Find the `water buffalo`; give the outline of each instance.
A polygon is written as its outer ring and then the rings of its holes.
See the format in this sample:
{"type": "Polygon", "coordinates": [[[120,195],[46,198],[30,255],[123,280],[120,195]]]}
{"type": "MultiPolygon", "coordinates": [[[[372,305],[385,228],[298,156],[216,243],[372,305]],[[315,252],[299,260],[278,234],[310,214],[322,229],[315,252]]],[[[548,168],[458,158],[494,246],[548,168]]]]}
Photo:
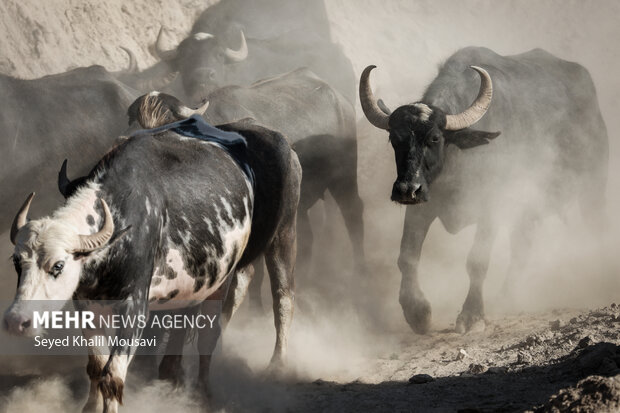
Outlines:
{"type": "Polygon", "coordinates": [[[73,165],[75,172],[83,174],[107,151],[117,137],[127,129],[125,119],[126,109],[136,97],[136,91],[119,81],[116,73],[110,73],[100,66],[92,66],[31,80],[26,80],[0,75],[0,92],[3,97],[0,115],[1,142],[3,148],[0,166],[0,189],[3,195],[0,201],[0,228],[8,230],[12,213],[19,207],[19,199],[23,197],[22,189],[24,184],[31,186],[39,195],[38,200],[32,211],[37,214],[49,209],[61,200],[48,178],[54,175],[59,165],[69,152],[80,153],[73,165]]]}
{"type": "MultiPolygon", "coordinates": [[[[28,221],[27,217],[33,195],[29,196],[13,221],[10,240],[16,245],[13,258],[18,276],[16,299],[4,315],[4,326],[11,333],[21,335],[33,334],[32,314],[27,311],[27,300],[115,300],[124,303],[122,309],[129,314],[146,315],[150,309],[202,301],[215,295],[224,296],[232,279],[237,285],[232,286],[233,307],[239,303],[245,288],[233,274],[241,272],[259,254],[264,253],[275,293],[277,339],[272,362],[277,365],[284,361],[293,307],[293,276],[296,242],[295,227],[301,172],[296,156],[283,136],[250,122],[240,122],[215,128],[195,117],[157,129],[139,132],[124,140],[101,160],[85,179],[73,189],[65,204],[49,217],[28,221]]],[[[91,382],[91,391],[84,410],[116,411],[122,399],[125,376],[133,354],[133,348],[118,344],[107,354],[92,348],[87,370],[91,382]]],[[[198,338],[200,353],[199,384],[206,389],[212,350],[216,342],[210,333],[200,330],[198,338]]],[[[160,125],[167,123],[156,101],[148,99],[140,109],[141,115],[160,125]]],[[[140,337],[143,326],[122,326],[117,334],[131,339],[140,337]]]]}
{"type": "Polygon", "coordinates": [[[156,79],[175,73],[179,73],[179,80],[175,87],[165,90],[189,103],[196,104],[217,87],[229,85],[248,85],[260,79],[274,76],[306,66],[353,103],[355,102],[355,75],[350,61],[344,54],[340,46],[332,42],[327,15],[323,2],[319,0],[304,1],[266,0],[253,1],[235,0],[225,0],[206,9],[195,22],[189,35],[174,49],[168,50],[164,47],[164,27],[160,29],[156,42],[151,48],[153,53],[161,61],[143,72],[145,78],[156,79]]]}
{"type": "Polygon", "coordinates": [[[186,99],[195,103],[218,87],[229,85],[248,85],[257,80],[273,76],[302,67],[307,67],[337,90],[351,102],[355,102],[355,92],[354,75],[351,63],[338,45],[326,41],[317,34],[310,32],[295,32],[268,39],[260,39],[246,38],[243,32],[239,32],[238,45],[223,44],[216,35],[202,32],[195,33],[184,39],[175,50],[163,51],[160,46],[161,30],[157,43],[158,56],[168,64],[172,72],[178,72],[186,99]]]}
{"type": "MultiPolygon", "coordinates": [[[[358,192],[357,179],[357,147],[355,117],[352,105],[336,91],[307,69],[301,69],[277,77],[258,82],[250,87],[228,86],[212,92],[207,98],[209,105],[204,117],[212,124],[226,123],[246,118],[253,118],[260,124],[282,133],[290,139],[299,157],[304,175],[302,181],[298,217],[299,270],[306,273],[312,253],[313,238],[309,220],[308,211],[328,190],[337,202],[345,222],[353,249],[355,264],[358,272],[365,272],[363,217],[363,204],[358,192]]],[[[251,291],[251,303],[261,306],[260,294],[261,266],[257,266],[255,279],[251,291]]],[[[129,110],[130,122],[135,120],[137,104],[129,110]]]]}
{"type": "Polygon", "coordinates": [[[397,178],[392,188],[391,200],[408,206],[405,221],[398,265],[402,273],[400,301],[406,319],[415,332],[426,333],[430,326],[431,308],[419,286],[418,267],[422,245],[431,223],[438,217],[449,233],[455,233],[467,225],[477,223],[477,231],[466,265],[470,280],[470,289],[456,324],[457,331],[463,332],[484,321],[483,284],[489,263],[491,248],[500,223],[512,223],[514,227],[511,238],[512,258],[507,277],[506,290],[510,288],[528,258],[534,220],[546,214],[560,212],[571,199],[577,200],[586,219],[594,222],[604,208],[608,158],[608,139],[592,80],[587,70],[579,64],[562,60],[540,49],[513,56],[501,56],[486,48],[469,47],[458,51],[445,62],[420,101],[399,107],[392,112],[379,106],[373,95],[368,78],[374,66],[367,67],[361,75],[359,91],[363,110],[368,120],[376,127],[387,130],[395,155],[397,178]],[[494,140],[500,132],[486,132],[470,129],[476,122],[482,130],[501,130],[502,136],[494,140]],[[478,96],[470,107],[461,113],[454,115],[474,99],[478,90],[478,96]],[[479,90],[475,73],[480,75],[481,81],[479,90]]]}

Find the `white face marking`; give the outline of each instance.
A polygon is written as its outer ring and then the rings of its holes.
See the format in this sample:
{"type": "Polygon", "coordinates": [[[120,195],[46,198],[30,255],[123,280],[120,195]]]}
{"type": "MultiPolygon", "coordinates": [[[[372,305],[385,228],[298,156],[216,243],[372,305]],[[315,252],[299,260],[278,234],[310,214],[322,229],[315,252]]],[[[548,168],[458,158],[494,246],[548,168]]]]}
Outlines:
{"type": "Polygon", "coordinates": [[[71,299],[79,283],[84,258],[76,258],[71,251],[78,244],[79,234],[89,234],[99,227],[101,219],[94,208],[97,198],[96,193],[99,187],[91,183],[81,189],[61,208],[54,212],[53,216],[30,221],[17,233],[14,256],[18,261],[21,268],[21,275],[14,302],[11,307],[11,311],[29,315],[32,310],[27,301],[34,300],[54,300],[47,309],[51,310],[60,309],[65,301],[71,299]],[[87,221],[88,215],[95,219],[95,226],[89,225],[87,221]]]}
{"type": "Polygon", "coordinates": [[[16,293],[16,301],[29,300],[60,300],[64,301],[70,299],[78,284],[81,272],[81,261],[75,259],[70,251],[78,240],[77,233],[69,226],[61,222],[56,222],[49,218],[45,218],[40,220],[32,221],[22,228],[17,236],[14,257],[18,257],[21,270],[21,281],[16,293]],[[56,264],[63,266],[59,273],[53,271],[56,264]],[[50,273],[58,274],[56,277],[50,273]]]}
{"type": "Polygon", "coordinates": [[[430,119],[429,118],[432,113],[432,109],[430,107],[423,103],[416,103],[412,105],[417,108],[420,112],[419,118],[421,122],[426,122],[430,119]]]}
{"type": "Polygon", "coordinates": [[[151,207],[150,202],[148,196],[145,201],[145,205],[147,213],[147,215],[150,215],[151,211],[151,207]]]}
{"type": "Polygon", "coordinates": [[[77,243],[79,234],[90,234],[96,232],[101,224],[101,219],[95,208],[99,186],[91,182],[71,197],[65,206],[55,211],[52,216],[29,222],[17,235],[14,255],[20,258],[22,270],[22,283],[19,287],[17,297],[26,300],[66,300],[70,298],[77,286],[81,272],[81,261],[74,259],[71,251],[77,243]],[[55,263],[64,260],[64,267],[61,273],[55,278],[49,275],[55,263]],[[95,220],[95,226],[88,225],[88,216],[95,220]]]}
{"type": "Polygon", "coordinates": [[[200,32],[193,35],[193,37],[194,39],[199,41],[208,39],[213,38],[214,38],[214,35],[208,33],[202,32],[200,32]]]}

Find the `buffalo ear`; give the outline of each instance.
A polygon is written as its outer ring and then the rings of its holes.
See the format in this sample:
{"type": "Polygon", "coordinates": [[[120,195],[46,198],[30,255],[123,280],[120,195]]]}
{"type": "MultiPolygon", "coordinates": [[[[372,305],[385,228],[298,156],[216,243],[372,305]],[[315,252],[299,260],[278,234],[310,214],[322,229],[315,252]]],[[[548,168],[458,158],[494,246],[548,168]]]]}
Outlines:
{"type": "Polygon", "coordinates": [[[456,131],[444,131],[446,143],[455,145],[461,149],[469,149],[481,145],[488,144],[490,140],[495,138],[501,134],[501,132],[490,132],[480,131],[468,128],[456,131]]]}

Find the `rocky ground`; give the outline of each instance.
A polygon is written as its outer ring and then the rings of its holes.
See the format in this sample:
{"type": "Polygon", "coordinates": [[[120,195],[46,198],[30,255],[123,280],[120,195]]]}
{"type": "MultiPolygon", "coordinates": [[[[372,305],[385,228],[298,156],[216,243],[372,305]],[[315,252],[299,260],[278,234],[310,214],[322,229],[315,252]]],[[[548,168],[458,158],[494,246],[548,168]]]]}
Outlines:
{"type": "MultiPolygon", "coordinates": [[[[620,308],[614,305],[593,311],[556,311],[540,314],[525,314],[492,320],[485,331],[461,335],[448,331],[436,332],[428,336],[403,339],[402,352],[390,354],[386,359],[368,360],[367,371],[354,381],[346,383],[320,379],[312,382],[289,383],[282,386],[281,391],[287,394],[288,401],[282,411],[399,411],[456,411],[463,412],[518,411],[554,412],[559,411],[599,412],[620,410],[620,375],[620,337],[620,308]]],[[[242,404],[233,410],[243,411],[254,410],[256,405],[242,404]]]]}

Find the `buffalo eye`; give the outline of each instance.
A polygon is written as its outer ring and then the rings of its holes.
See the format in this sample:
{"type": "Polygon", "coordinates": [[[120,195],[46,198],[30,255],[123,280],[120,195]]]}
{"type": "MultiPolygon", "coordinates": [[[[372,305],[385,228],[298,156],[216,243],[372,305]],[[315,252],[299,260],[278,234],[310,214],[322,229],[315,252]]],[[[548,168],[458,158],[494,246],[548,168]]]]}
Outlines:
{"type": "Polygon", "coordinates": [[[440,141],[440,135],[438,134],[434,134],[436,135],[431,135],[430,140],[431,143],[439,143],[440,141]]]}
{"type": "Polygon", "coordinates": [[[55,278],[57,278],[60,274],[62,271],[64,267],[64,261],[57,261],[53,266],[49,274],[55,278]]]}

